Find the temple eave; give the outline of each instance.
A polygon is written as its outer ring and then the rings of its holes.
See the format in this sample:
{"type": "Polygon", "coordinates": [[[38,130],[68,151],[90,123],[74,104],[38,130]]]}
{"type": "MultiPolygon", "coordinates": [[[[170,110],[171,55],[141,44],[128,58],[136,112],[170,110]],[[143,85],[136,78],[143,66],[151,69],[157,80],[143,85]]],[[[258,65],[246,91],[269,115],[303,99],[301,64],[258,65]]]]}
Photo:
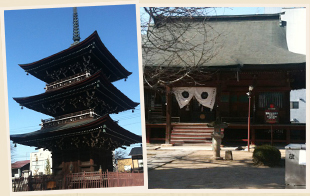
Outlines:
{"type": "Polygon", "coordinates": [[[119,147],[125,145],[129,145],[135,143],[141,143],[142,141],[141,137],[132,133],[125,129],[121,127],[109,117],[109,115],[95,119],[85,119],[77,123],[76,122],[72,122],[65,125],[43,128],[37,131],[25,134],[11,135],[10,138],[14,143],[45,148],[56,148],[58,146],[53,142],[57,141],[66,140],[67,144],[65,145],[71,145],[89,147],[95,147],[99,148],[104,147],[103,143],[111,138],[118,144],[114,144],[119,147]],[[102,144],[100,146],[98,139],[100,139],[102,144]],[[90,144],[91,141],[94,144],[90,144]],[[55,145],[52,147],[51,145],[55,145]]]}
{"type": "Polygon", "coordinates": [[[97,108],[95,110],[101,114],[110,113],[117,113],[135,108],[139,103],[134,102],[121,92],[115,86],[109,82],[103,73],[100,71],[95,74],[83,80],[67,86],[57,89],[48,91],[44,93],[37,95],[26,97],[16,98],[12,98],[22,106],[26,107],[33,110],[55,117],[55,114],[62,115],[69,111],[72,113],[81,110],[93,108],[97,108]]]}

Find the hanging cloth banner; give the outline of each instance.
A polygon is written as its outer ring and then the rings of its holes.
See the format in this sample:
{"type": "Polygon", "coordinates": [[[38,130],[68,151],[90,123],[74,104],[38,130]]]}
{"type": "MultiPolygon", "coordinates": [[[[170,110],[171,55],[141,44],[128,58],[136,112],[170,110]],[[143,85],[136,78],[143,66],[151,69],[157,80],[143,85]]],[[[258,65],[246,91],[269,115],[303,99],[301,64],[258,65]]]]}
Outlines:
{"type": "Polygon", "coordinates": [[[173,93],[174,93],[180,107],[181,108],[182,108],[188,104],[192,98],[194,95],[196,99],[201,105],[213,109],[215,101],[216,93],[216,88],[210,87],[175,87],[177,88],[173,88],[173,93]]]}
{"type": "Polygon", "coordinates": [[[176,99],[178,102],[180,108],[182,108],[188,104],[194,95],[195,91],[193,87],[175,87],[177,88],[173,88],[172,90],[175,95],[176,99]]]}

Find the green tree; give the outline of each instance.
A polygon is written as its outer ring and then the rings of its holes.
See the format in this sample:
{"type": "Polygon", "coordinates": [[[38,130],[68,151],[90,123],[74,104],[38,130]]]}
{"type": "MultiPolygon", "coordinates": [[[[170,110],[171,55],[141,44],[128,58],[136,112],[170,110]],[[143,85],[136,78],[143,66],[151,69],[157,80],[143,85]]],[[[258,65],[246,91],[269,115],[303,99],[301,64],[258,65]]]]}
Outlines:
{"type": "Polygon", "coordinates": [[[51,170],[51,167],[49,159],[47,157],[46,162],[45,171],[47,175],[50,175],[51,173],[50,168],[51,170]]]}

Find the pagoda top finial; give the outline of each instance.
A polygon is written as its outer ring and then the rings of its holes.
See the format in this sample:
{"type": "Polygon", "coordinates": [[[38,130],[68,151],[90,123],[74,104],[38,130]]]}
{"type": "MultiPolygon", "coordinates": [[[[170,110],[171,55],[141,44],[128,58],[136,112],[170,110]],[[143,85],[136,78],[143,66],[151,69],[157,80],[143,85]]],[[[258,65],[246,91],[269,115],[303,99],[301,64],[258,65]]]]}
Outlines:
{"type": "Polygon", "coordinates": [[[79,25],[78,16],[77,9],[75,6],[73,9],[73,39],[74,43],[70,46],[72,46],[80,42],[80,36],[79,25]]]}

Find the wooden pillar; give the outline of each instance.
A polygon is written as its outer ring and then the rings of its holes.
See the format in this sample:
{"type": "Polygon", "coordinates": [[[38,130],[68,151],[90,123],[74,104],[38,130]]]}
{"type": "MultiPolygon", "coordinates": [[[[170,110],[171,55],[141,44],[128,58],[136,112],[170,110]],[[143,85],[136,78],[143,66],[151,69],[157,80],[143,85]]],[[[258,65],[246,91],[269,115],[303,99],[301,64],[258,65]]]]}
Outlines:
{"type": "Polygon", "coordinates": [[[286,144],[290,144],[291,143],[290,138],[290,134],[291,130],[288,128],[286,131],[286,144]]]}
{"type": "MultiPolygon", "coordinates": [[[[284,121],[281,122],[284,123],[290,123],[290,91],[286,91],[284,94],[284,101],[283,105],[285,110],[284,121]]],[[[279,119],[280,121],[282,120],[280,119],[279,119]]]]}
{"type": "Polygon", "coordinates": [[[221,74],[222,73],[217,73],[216,86],[216,95],[214,107],[215,107],[216,119],[222,120],[221,119],[221,107],[220,98],[222,91],[221,74]]]}
{"type": "Polygon", "coordinates": [[[93,153],[91,149],[90,156],[90,172],[94,172],[94,166],[93,153]]]}
{"type": "Polygon", "coordinates": [[[273,129],[271,125],[271,145],[273,145],[273,129]]]}
{"type": "Polygon", "coordinates": [[[255,128],[252,128],[251,131],[251,144],[255,145],[255,128]]]}
{"type": "Polygon", "coordinates": [[[78,150],[78,156],[77,165],[78,167],[77,170],[78,168],[77,172],[81,172],[81,153],[79,148],[78,150]]]}
{"type": "Polygon", "coordinates": [[[151,132],[150,127],[146,127],[146,143],[150,143],[150,135],[151,133],[150,134],[150,130],[151,132]]]}
{"type": "Polygon", "coordinates": [[[172,109],[171,104],[171,87],[167,86],[166,87],[166,130],[165,143],[168,144],[170,143],[171,127],[171,107],[172,109]]]}
{"type": "Polygon", "coordinates": [[[66,166],[64,158],[64,152],[63,151],[61,152],[62,158],[62,174],[65,174],[66,172],[66,166]]]}

